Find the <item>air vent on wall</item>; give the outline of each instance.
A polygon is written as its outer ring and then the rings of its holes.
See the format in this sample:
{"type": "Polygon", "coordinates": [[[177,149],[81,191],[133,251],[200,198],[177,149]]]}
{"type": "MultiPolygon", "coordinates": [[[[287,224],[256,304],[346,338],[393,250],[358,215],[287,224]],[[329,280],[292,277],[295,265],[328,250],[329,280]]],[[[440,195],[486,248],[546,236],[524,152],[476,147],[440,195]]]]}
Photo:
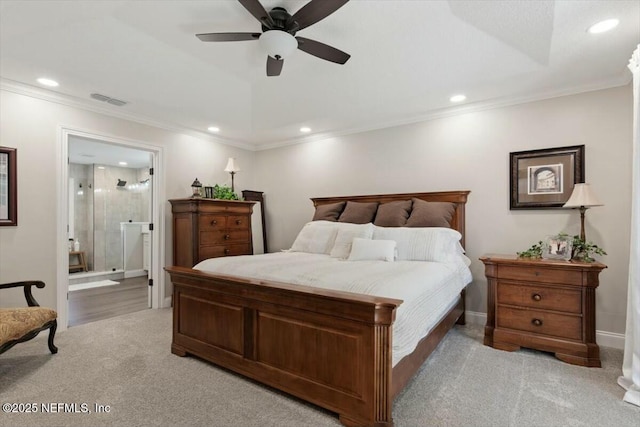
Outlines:
{"type": "Polygon", "coordinates": [[[123,106],[127,104],[127,102],[96,93],[92,93],[90,96],[92,98],[100,101],[109,103],[113,105],[119,106],[123,106]]]}

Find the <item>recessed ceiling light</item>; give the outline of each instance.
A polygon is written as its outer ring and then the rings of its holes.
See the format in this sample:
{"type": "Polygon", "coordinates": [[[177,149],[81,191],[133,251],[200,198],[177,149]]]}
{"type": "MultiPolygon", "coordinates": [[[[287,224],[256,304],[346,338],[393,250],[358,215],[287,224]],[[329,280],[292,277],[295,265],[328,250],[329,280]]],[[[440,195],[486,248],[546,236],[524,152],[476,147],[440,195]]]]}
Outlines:
{"type": "Polygon", "coordinates": [[[120,160],[119,165],[124,166],[125,166],[129,163],[122,161],[121,162],[120,160]]]}
{"type": "Polygon", "coordinates": [[[38,77],[37,82],[45,86],[54,87],[60,86],[59,85],[59,83],[51,79],[45,78],[39,78],[38,77]]]}
{"type": "Polygon", "coordinates": [[[220,131],[219,127],[213,126],[207,127],[208,131],[216,133],[220,131]]]}
{"type": "Polygon", "coordinates": [[[311,132],[311,128],[307,127],[301,127],[300,130],[300,132],[304,133],[308,133],[311,132]]]}
{"type": "Polygon", "coordinates": [[[465,99],[466,101],[466,96],[462,94],[457,94],[459,95],[455,95],[450,98],[450,101],[455,103],[464,101],[465,99]]]}
{"type": "Polygon", "coordinates": [[[605,32],[610,30],[616,27],[619,23],[619,19],[608,19],[597,23],[589,27],[587,31],[592,34],[596,34],[605,32]]]}

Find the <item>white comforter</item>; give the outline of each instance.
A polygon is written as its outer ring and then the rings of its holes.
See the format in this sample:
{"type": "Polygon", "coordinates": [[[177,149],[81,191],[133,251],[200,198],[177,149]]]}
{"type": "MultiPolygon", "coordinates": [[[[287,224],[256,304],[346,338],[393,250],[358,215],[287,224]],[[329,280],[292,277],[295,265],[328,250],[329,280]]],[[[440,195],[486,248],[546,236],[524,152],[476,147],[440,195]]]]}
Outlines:
{"type": "Polygon", "coordinates": [[[396,310],[396,320],[393,326],[393,365],[415,349],[419,341],[437,324],[440,319],[456,302],[461,290],[471,281],[471,273],[463,256],[451,263],[443,263],[416,261],[398,261],[394,262],[374,261],[346,261],[324,255],[294,252],[282,252],[270,254],[214,258],[203,261],[196,265],[194,269],[217,274],[274,281],[400,299],[404,301],[396,310]]]}

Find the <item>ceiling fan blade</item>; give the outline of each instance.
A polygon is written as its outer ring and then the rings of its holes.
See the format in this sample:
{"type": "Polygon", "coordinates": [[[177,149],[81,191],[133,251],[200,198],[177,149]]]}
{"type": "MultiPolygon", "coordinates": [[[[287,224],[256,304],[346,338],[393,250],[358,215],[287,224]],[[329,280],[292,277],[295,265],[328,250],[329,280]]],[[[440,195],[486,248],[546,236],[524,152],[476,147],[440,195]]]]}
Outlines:
{"type": "Polygon", "coordinates": [[[268,56],[267,64],[266,69],[267,67],[267,76],[279,76],[281,72],[283,66],[284,60],[280,59],[280,60],[272,58],[271,56],[268,56]]]}
{"type": "Polygon", "coordinates": [[[323,19],[334,12],[348,2],[350,0],[311,0],[291,17],[289,22],[297,21],[298,25],[298,31],[311,25],[323,19]]]}
{"type": "Polygon", "coordinates": [[[207,33],[203,34],[195,34],[201,41],[208,42],[240,41],[254,40],[258,40],[261,34],[262,33],[207,33]]]}
{"type": "Polygon", "coordinates": [[[252,14],[256,19],[269,28],[273,28],[274,23],[271,17],[260,2],[259,0],[238,0],[240,4],[252,14]]]}
{"type": "Polygon", "coordinates": [[[340,50],[317,41],[301,37],[296,37],[298,44],[298,49],[317,57],[325,60],[340,64],[345,64],[350,57],[350,55],[340,50]]]}

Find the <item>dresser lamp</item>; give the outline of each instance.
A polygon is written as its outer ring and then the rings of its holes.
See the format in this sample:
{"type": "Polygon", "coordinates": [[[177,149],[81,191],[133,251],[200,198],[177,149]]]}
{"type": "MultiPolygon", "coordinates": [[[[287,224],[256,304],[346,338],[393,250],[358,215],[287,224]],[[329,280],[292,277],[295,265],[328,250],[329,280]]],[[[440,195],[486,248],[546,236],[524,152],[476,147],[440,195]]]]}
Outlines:
{"type": "Polygon", "coordinates": [[[568,201],[562,206],[565,208],[579,208],[581,217],[581,230],[580,237],[582,241],[586,242],[584,221],[585,217],[585,213],[588,208],[596,206],[604,206],[595,195],[591,189],[589,184],[585,183],[578,183],[574,185],[573,191],[568,201]]]}
{"type": "Polygon", "coordinates": [[[192,198],[198,198],[202,197],[202,185],[198,179],[197,177],[192,184],[191,186],[192,190],[192,198]]]}
{"type": "Polygon", "coordinates": [[[234,191],[234,176],[236,172],[240,171],[240,169],[235,163],[235,158],[232,157],[228,159],[228,162],[225,169],[224,170],[225,172],[229,172],[231,175],[231,189],[233,193],[234,191]]]}

